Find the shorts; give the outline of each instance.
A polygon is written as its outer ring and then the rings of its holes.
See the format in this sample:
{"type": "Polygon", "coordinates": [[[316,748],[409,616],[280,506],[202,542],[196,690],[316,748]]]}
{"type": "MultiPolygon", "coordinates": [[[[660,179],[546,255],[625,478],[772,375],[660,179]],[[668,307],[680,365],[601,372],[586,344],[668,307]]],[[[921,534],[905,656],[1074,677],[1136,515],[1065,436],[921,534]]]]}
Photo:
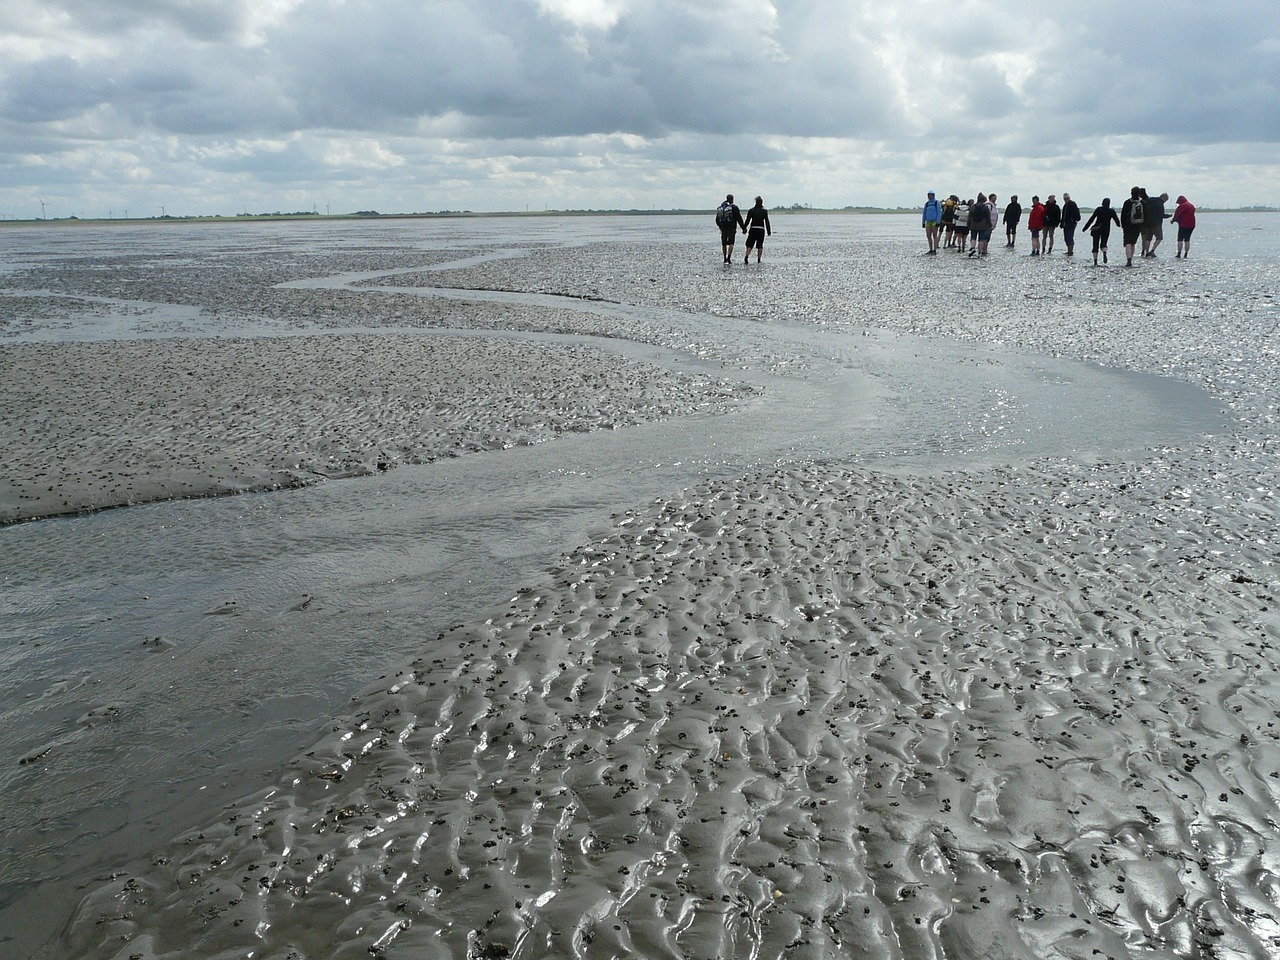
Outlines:
{"type": "Polygon", "coordinates": [[[725,228],[721,228],[722,239],[722,243],[732,246],[735,243],[737,231],[736,227],[732,226],[725,228]]]}
{"type": "Polygon", "coordinates": [[[1141,227],[1141,231],[1142,237],[1146,240],[1159,239],[1163,239],[1162,222],[1157,220],[1148,222],[1144,222],[1141,227]]]}
{"type": "Polygon", "coordinates": [[[989,241],[991,236],[992,230],[984,228],[975,231],[977,240],[984,243],[989,241]]]}
{"type": "Polygon", "coordinates": [[[923,226],[928,227],[936,227],[940,224],[938,220],[926,219],[923,224],[923,226]]]}
{"type": "Polygon", "coordinates": [[[1195,228],[1194,226],[1188,227],[1179,226],[1178,230],[1177,239],[1178,242],[1189,242],[1192,234],[1195,228]]]}
{"type": "Polygon", "coordinates": [[[754,248],[763,249],[766,232],[763,228],[752,228],[747,232],[746,249],[750,250],[754,248]]]}
{"type": "Polygon", "coordinates": [[[969,231],[969,227],[966,225],[957,225],[955,229],[956,233],[963,237],[968,235],[969,231]]]}
{"type": "Polygon", "coordinates": [[[1123,225],[1123,241],[1126,246],[1134,245],[1142,235],[1142,229],[1141,225],[1123,225]]]}
{"type": "Polygon", "coordinates": [[[1038,229],[1031,229],[1030,231],[1032,239],[1039,239],[1041,231],[1038,229]]]}

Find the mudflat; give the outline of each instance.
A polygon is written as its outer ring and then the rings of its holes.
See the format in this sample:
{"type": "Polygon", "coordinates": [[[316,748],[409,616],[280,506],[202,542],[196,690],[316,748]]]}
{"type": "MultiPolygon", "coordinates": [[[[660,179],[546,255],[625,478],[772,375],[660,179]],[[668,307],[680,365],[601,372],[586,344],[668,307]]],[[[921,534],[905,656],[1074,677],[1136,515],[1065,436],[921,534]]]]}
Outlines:
{"type": "MultiPolygon", "coordinates": [[[[918,232],[890,217],[779,217],[764,265],[722,267],[711,219],[401,226],[392,231],[256,237],[253,257],[201,233],[175,263],[162,243],[126,255],[106,235],[80,259],[30,253],[2,276],[13,311],[0,353],[26,393],[5,395],[5,439],[22,455],[4,504],[38,494],[37,469],[62,470],[85,508],[189,494],[154,477],[182,477],[204,494],[310,483],[262,496],[254,510],[322,516],[357,540],[342,503],[374,496],[413,523],[441,461],[483,463],[459,489],[509,496],[523,451],[563,452],[563,489],[594,497],[590,528],[504,586],[508,595],[441,625],[430,610],[441,598],[410,576],[379,591],[387,653],[369,675],[346,665],[323,679],[293,643],[307,632],[318,649],[351,643],[344,607],[369,587],[357,572],[329,572],[331,593],[278,614],[210,607],[165,658],[168,683],[190,683],[220,624],[235,617],[274,674],[358,695],[308,730],[279,723],[276,751],[255,768],[216,700],[269,700],[248,678],[200,671],[206,708],[134,698],[135,670],[120,670],[111,706],[68,732],[51,726],[59,697],[92,712],[101,689],[46,683],[10,715],[15,763],[0,786],[20,820],[97,762],[104,781],[158,722],[203,725],[217,790],[150,815],[160,826],[127,856],[108,850],[131,826],[99,823],[99,853],[83,837],[95,820],[84,792],[56,809],[71,825],[62,849],[30,841],[41,870],[11,874],[16,904],[55,894],[63,914],[54,940],[7,916],[4,929],[50,956],[835,957],[1267,956],[1280,948],[1277,815],[1276,400],[1274,248],[1243,217],[1197,233],[1197,260],[1144,262],[1134,271],[998,251],[985,260],[920,256],[918,232]],[[40,423],[58,424],[83,444],[52,468],[36,456],[40,423]],[[103,412],[147,405],[148,381],[175,398],[132,434],[103,412]],[[125,498],[104,480],[116,456],[153,487],[125,498]],[[585,467],[590,455],[625,464],[629,485],[585,467]],[[604,426],[619,445],[595,453],[587,441],[604,426]]],[[[5,621],[9,686],[41,671],[42,559],[117,531],[125,555],[162,544],[139,510],[268,558],[275,545],[233,538],[210,500],[5,526],[0,548],[22,599],[5,621]]],[[[512,528],[561,499],[532,490],[496,522],[512,528]]],[[[370,528],[365,561],[402,542],[370,528]]],[[[147,810],[146,785],[112,796],[147,810]]],[[[262,589],[282,610],[288,587],[262,589]]]]}

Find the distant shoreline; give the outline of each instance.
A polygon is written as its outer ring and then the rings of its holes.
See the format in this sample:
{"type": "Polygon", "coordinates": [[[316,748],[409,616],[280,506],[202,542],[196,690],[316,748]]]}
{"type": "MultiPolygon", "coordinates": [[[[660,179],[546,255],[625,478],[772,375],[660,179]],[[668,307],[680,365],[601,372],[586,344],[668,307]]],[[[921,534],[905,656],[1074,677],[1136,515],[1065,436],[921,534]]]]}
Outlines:
{"type": "MultiPolygon", "coordinates": [[[[86,218],[22,219],[0,220],[0,227],[23,226],[56,226],[220,223],[369,221],[419,219],[524,218],[633,216],[699,216],[713,214],[713,208],[648,210],[630,209],[601,210],[487,211],[451,211],[396,213],[361,212],[345,214],[279,213],[260,214],[169,216],[138,218],[86,218]]],[[[769,210],[773,216],[790,214],[845,215],[906,215],[919,213],[920,207],[899,208],[865,207],[817,208],[780,207],[769,210]]],[[[1238,213],[1253,214],[1280,213],[1280,207],[1258,207],[1228,208],[1197,207],[1199,213],[1238,213]]],[[[1081,207],[1083,212],[1093,208],[1081,207]]]]}

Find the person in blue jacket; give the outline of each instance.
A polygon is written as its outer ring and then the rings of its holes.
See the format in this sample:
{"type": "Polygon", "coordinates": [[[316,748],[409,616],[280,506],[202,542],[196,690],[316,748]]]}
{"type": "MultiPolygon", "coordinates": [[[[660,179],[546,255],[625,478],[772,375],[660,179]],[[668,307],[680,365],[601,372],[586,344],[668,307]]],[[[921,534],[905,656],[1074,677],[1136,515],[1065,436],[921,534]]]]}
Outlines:
{"type": "Polygon", "coordinates": [[[936,255],[938,250],[942,212],[941,205],[936,198],[934,191],[929,191],[922,211],[922,226],[925,230],[929,248],[927,253],[936,255]]]}

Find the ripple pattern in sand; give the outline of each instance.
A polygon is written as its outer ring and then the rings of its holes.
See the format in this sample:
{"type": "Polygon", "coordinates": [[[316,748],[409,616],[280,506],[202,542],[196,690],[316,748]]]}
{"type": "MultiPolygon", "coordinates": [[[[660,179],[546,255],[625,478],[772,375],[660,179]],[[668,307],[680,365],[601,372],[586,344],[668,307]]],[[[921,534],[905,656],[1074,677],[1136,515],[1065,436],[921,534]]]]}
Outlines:
{"type": "Polygon", "coordinates": [[[102,884],[85,902],[68,935],[71,956],[438,957],[1267,957],[1279,949],[1277,840],[1275,585],[1172,524],[1162,543],[1131,520],[1173,515],[1151,483],[1090,484],[1125,469],[1056,463],[1048,469],[911,480],[814,468],[757,478],[630,512],[484,623],[459,627],[424,644],[424,657],[378,684],[269,790],[167,846],[150,865],[102,884]]]}

